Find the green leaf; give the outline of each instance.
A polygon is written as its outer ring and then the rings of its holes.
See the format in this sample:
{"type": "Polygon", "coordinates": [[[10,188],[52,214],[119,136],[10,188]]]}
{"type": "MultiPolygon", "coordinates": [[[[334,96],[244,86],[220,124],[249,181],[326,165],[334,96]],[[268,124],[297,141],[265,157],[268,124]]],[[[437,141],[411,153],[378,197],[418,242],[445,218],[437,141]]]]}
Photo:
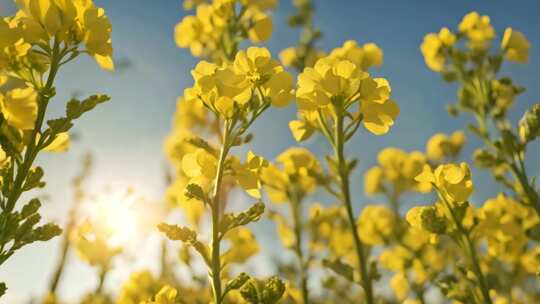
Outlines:
{"type": "Polygon", "coordinates": [[[242,287],[250,278],[250,276],[243,272],[242,272],[235,278],[226,283],[226,285],[223,294],[225,295],[229,292],[233,290],[236,290],[242,287]]]}
{"type": "Polygon", "coordinates": [[[1,282],[0,283],[0,297],[4,296],[7,290],[7,287],[5,283],[1,282]]]}
{"type": "Polygon", "coordinates": [[[41,206],[39,199],[35,198],[31,200],[24,206],[23,207],[20,213],[21,218],[24,219],[34,214],[38,211],[41,206]]]}
{"type": "Polygon", "coordinates": [[[103,103],[110,100],[110,97],[106,95],[93,95],[82,101],[75,99],[70,100],[67,104],[66,108],[66,112],[67,118],[72,120],[79,118],[83,114],[93,109],[99,104],[103,103]]]}
{"type": "Polygon", "coordinates": [[[192,246],[203,258],[208,265],[211,265],[208,253],[208,249],[206,245],[201,242],[197,239],[197,233],[189,228],[176,225],[172,225],[164,223],[160,223],[158,226],[158,230],[162,232],[171,240],[177,241],[181,241],[188,245],[192,246]]]}
{"type": "MultiPolygon", "coordinates": [[[[29,243],[33,241],[32,238],[33,227],[38,223],[41,221],[41,215],[37,213],[34,213],[25,220],[22,225],[19,226],[14,237],[16,241],[23,241],[24,245],[25,243],[29,243]]],[[[20,247],[22,246],[17,246],[20,247]]]]}
{"type": "Polygon", "coordinates": [[[235,214],[224,214],[220,224],[220,232],[223,234],[239,226],[243,226],[249,224],[249,223],[258,221],[261,217],[265,210],[265,206],[263,202],[258,202],[252,206],[246,211],[235,214]]]}
{"type": "Polygon", "coordinates": [[[27,191],[36,188],[41,188],[45,186],[45,182],[42,182],[41,180],[44,174],[43,170],[39,167],[35,167],[30,170],[26,179],[26,181],[23,188],[23,191],[27,191]]]}
{"type": "Polygon", "coordinates": [[[192,183],[187,185],[185,189],[184,196],[188,198],[189,199],[196,199],[201,201],[205,203],[209,200],[208,199],[203,189],[199,185],[192,183]]]}
{"type": "Polygon", "coordinates": [[[185,140],[185,141],[190,144],[198,148],[200,148],[217,157],[219,156],[219,152],[213,146],[203,139],[199,137],[193,137],[191,138],[185,140]]]}
{"type": "Polygon", "coordinates": [[[360,283],[359,277],[354,268],[349,265],[342,262],[338,259],[332,260],[323,259],[323,266],[333,271],[337,274],[341,276],[351,282],[356,283],[360,283]]]}
{"type": "Polygon", "coordinates": [[[62,234],[62,230],[60,227],[53,223],[48,223],[44,225],[37,228],[33,231],[34,239],[34,241],[41,241],[43,242],[48,241],[53,238],[62,234]]]}
{"type": "Polygon", "coordinates": [[[68,131],[73,127],[73,124],[69,118],[63,117],[64,118],[60,118],[49,120],[48,119],[47,124],[53,132],[54,133],[60,133],[68,131]]]}

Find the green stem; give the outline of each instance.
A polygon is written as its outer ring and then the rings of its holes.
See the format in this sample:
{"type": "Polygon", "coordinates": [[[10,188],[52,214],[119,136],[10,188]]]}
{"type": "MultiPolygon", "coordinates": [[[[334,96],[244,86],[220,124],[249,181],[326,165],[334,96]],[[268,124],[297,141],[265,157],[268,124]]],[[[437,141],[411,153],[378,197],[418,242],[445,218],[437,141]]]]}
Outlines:
{"type": "Polygon", "coordinates": [[[58,71],[61,58],[59,55],[59,44],[55,39],[55,42],[52,55],[51,66],[45,87],[39,90],[38,113],[34,128],[32,132],[28,146],[26,149],[24,160],[22,164],[18,169],[16,178],[7,201],[7,210],[12,211],[15,206],[16,201],[17,201],[22,193],[23,184],[36,157],[40,147],[36,147],[36,141],[37,135],[41,132],[41,128],[43,124],[46,110],[50,98],[49,93],[53,87],[54,80],[58,71]],[[43,95],[44,91],[47,95],[43,95]]]}
{"type": "Polygon", "coordinates": [[[439,196],[446,206],[451,216],[453,221],[462,237],[463,245],[465,246],[466,254],[468,254],[475,274],[478,280],[484,301],[485,304],[492,304],[491,298],[489,294],[489,289],[484,275],[481,269],[479,260],[474,243],[472,241],[470,238],[469,233],[463,226],[453,211],[450,204],[446,198],[440,193],[439,196]]]}
{"type": "MultiPolygon", "coordinates": [[[[36,139],[41,130],[43,124],[48,103],[51,97],[49,94],[53,87],[54,81],[59,68],[59,62],[63,59],[60,55],[60,43],[55,38],[54,46],[52,52],[51,65],[46,84],[43,88],[39,88],[38,103],[38,115],[27,146],[22,164],[17,167],[16,175],[6,201],[5,208],[1,213],[7,213],[7,218],[12,217],[11,213],[15,207],[16,203],[23,192],[24,183],[41,147],[36,144],[36,139]]],[[[11,250],[4,254],[4,234],[6,230],[6,226],[9,220],[5,220],[0,230],[0,239],[1,243],[0,254],[0,265],[1,265],[15,252],[11,250]]]]}
{"type": "Polygon", "coordinates": [[[55,294],[59,284],[61,278],[64,271],[67,260],[67,253],[69,252],[70,244],[69,239],[70,229],[69,231],[64,232],[64,236],[62,242],[61,254],[58,263],[49,287],[49,291],[51,294],[55,294]]]}
{"type": "Polygon", "coordinates": [[[296,242],[294,250],[298,261],[300,274],[300,286],[303,300],[303,304],[309,304],[308,274],[307,265],[304,254],[302,246],[302,221],[301,198],[296,194],[291,196],[290,203],[291,210],[293,217],[293,228],[295,235],[296,242]]]}
{"type": "Polygon", "coordinates": [[[344,128],[343,124],[344,120],[342,113],[336,113],[335,141],[335,154],[338,164],[338,170],[342,199],[347,211],[348,220],[355,245],[360,270],[361,280],[362,280],[361,284],[364,290],[367,304],[373,304],[374,302],[372,283],[368,273],[368,262],[366,256],[366,250],[359,237],[354,216],[350,194],[349,169],[344,154],[344,128]]]}
{"type": "Polygon", "coordinates": [[[108,272],[108,267],[103,267],[100,269],[99,278],[99,282],[95,292],[96,295],[101,295],[103,292],[104,285],[108,272]]]}
{"type": "MultiPolygon", "coordinates": [[[[506,161],[509,165],[514,177],[520,185],[524,191],[526,195],[531,206],[535,209],[536,213],[540,216],[540,198],[538,192],[530,185],[523,159],[520,155],[515,155],[511,157],[507,157],[506,161]],[[517,157],[518,161],[515,161],[517,157]]],[[[500,149],[495,145],[491,139],[487,126],[487,119],[485,115],[476,115],[478,127],[482,134],[481,138],[484,142],[484,144],[496,150],[500,149]]],[[[513,150],[512,154],[516,154],[513,150]]],[[[501,154],[506,155],[506,152],[501,154]]]]}
{"type": "Polygon", "coordinates": [[[229,138],[231,129],[228,121],[225,121],[225,128],[223,136],[223,142],[217,166],[213,197],[213,201],[211,206],[212,210],[212,251],[211,264],[212,286],[215,304],[221,304],[223,300],[221,276],[220,245],[220,231],[219,227],[220,223],[221,208],[220,203],[220,190],[224,172],[224,166],[230,147],[230,140],[229,138]]]}

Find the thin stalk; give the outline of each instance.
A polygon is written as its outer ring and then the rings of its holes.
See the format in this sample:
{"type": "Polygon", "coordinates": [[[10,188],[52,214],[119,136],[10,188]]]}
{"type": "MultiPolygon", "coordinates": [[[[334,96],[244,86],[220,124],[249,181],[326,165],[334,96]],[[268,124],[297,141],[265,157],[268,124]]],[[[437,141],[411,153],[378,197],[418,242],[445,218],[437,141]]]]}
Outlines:
{"type": "MultiPolygon", "coordinates": [[[[20,197],[23,191],[24,183],[41,147],[36,144],[36,139],[41,130],[43,124],[48,103],[51,97],[48,95],[43,95],[42,92],[50,92],[53,86],[56,75],[60,66],[59,63],[62,58],[60,55],[60,43],[55,39],[51,57],[51,65],[46,84],[43,88],[39,88],[38,105],[38,113],[35,124],[30,137],[28,146],[26,148],[23,162],[17,168],[15,179],[11,188],[5,206],[2,211],[2,213],[6,212],[8,217],[11,217],[11,213],[15,207],[16,203],[20,197]]],[[[5,245],[2,240],[0,248],[0,253],[2,256],[0,259],[0,266],[14,253],[13,248],[5,254],[3,254],[5,245]]],[[[6,226],[9,220],[6,220],[0,229],[0,241],[4,238],[4,233],[6,230],[6,226]]]]}
{"type": "Polygon", "coordinates": [[[336,113],[335,140],[335,154],[337,161],[340,187],[342,194],[342,201],[346,208],[348,220],[355,245],[360,270],[361,280],[362,280],[361,284],[364,290],[367,304],[374,304],[374,298],[372,284],[368,274],[368,265],[366,255],[366,250],[359,237],[353,212],[350,192],[349,169],[344,154],[344,146],[345,142],[344,137],[344,118],[342,113],[336,113]]]}
{"type": "Polygon", "coordinates": [[[291,212],[293,216],[293,228],[296,242],[294,250],[298,261],[300,274],[300,287],[302,295],[303,304],[309,304],[308,274],[307,268],[307,264],[302,246],[302,220],[301,198],[296,194],[290,196],[290,202],[291,212]]]}
{"type": "Polygon", "coordinates": [[[62,241],[61,254],[55,271],[49,287],[49,290],[51,294],[55,294],[57,290],[60,280],[64,271],[67,260],[67,255],[69,251],[70,246],[69,237],[69,232],[65,232],[64,237],[62,241]]]}
{"type": "Polygon", "coordinates": [[[212,251],[211,264],[212,288],[215,304],[222,304],[223,298],[222,290],[221,273],[220,248],[220,235],[219,228],[221,211],[220,213],[220,190],[224,172],[224,166],[230,147],[230,140],[229,138],[231,130],[228,120],[226,121],[223,136],[223,143],[218,161],[213,196],[213,201],[211,205],[212,213],[212,251]]]}
{"type": "Polygon", "coordinates": [[[99,282],[95,292],[96,295],[101,295],[103,292],[104,285],[108,272],[108,267],[102,267],[100,270],[99,278],[99,282]]]}
{"type": "Polygon", "coordinates": [[[7,205],[7,210],[12,211],[15,206],[16,201],[17,201],[22,193],[23,184],[34,161],[37,155],[37,153],[40,147],[36,147],[36,136],[41,132],[41,128],[43,124],[46,110],[50,97],[49,95],[44,96],[41,92],[48,92],[52,89],[55,78],[59,68],[59,63],[61,59],[59,55],[59,44],[55,39],[52,56],[51,66],[45,87],[41,89],[39,93],[38,110],[38,116],[36,120],[34,129],[33,129],[28,146],[25,153],[24,161],[17,171],[17,175],[12,189],[8,198],[7,205]]]}
{"type": "Polygon", "coordinates": [[[463,226],[461,222],[457,218],[451,207],[450,203],[448,201],[443,195],[439,194],[439,196],[446,206],[451,216],[453,221],[462,237],[462,243],[465,247],[466,252],[469,256],[474,272],[478,279],[483,298],[484,298],[484,303],[488,304],[492,304],[491,298],[489,294],[489,289],[484,275],[481,269],[480,264],[476,250],[474,244],[470,238],[467,230],[463,226]]]}
{"type": "MultiPolygon", "coordinates": [[[[524,191],[529,201],[531,206],[535,209],[536,213],[540,216],[540,199],[539,195],[535,189],[530,185],[529,180],[527,176],[526,169],[524,165],[523,158],[519,155],[514,155],[514,157],[510,157],[506,160],[510,166],[510,168],[515,178],[520,185],[524,191]],[[516,157],[518,161],[515,160],[516,157]]],[[[493,142],[489,134],[487,126],[487,120],[485,115],[476,115],[478,126],[482,133],[481,139],[484,141],[484,144],[494,149],[498,150],[497,146],[493,142]]]]}

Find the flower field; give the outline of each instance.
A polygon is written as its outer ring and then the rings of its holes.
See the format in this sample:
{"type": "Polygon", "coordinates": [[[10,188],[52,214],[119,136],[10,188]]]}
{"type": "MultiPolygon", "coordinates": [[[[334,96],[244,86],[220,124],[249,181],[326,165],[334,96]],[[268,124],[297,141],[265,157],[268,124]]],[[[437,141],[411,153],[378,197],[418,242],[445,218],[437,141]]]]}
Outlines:
{"type": "Polygon", "coordinates": [[[524,8],[501,15],[505,4],[451,4],[445,13],[431,5],[412,13],[402,4],[367,3],[362,16],[370,14],[368,8],[386,9],[381,17],[350,18],[364,7],[352,1],[268,0],[187,0],[151,5],[143,1],[53,0],[17,0],[0,2],[0,234],[0,303],[171,304],[331,304],[425,304],[429,303],[478,304],[540,304],[540,190],[538,186],[540,121],[538,61],[540,56],[533,44],[540,36],[533,19],[527,19],[524,8]],[[414,14],[383,25],[375,25],[396,14],[414,14]]]}

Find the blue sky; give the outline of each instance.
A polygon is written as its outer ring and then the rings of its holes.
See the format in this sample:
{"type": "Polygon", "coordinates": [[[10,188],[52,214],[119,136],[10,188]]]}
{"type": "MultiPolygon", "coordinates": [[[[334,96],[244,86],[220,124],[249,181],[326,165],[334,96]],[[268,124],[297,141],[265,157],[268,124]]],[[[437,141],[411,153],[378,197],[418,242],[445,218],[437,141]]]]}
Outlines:
{"type": "MultiPolygon", "coordinates": [[[[98,5],[104,7],[113,25],[113,44],[117,58],[129,58],[134,65],[127,70],[113,74],[100,71],[91,59],[82,58],[61,71],[57,84],[58,96],[51,105],[52,117],[63,112],[64,103],[75,90],[87,96],[98,92],[109,94],[113,100],[80,120],[74,128],[81,138],[66,155],[44,155],[37,161],[45,168],[50,198],[44,205],[44,215],[47,219],[62,221],[65,216],[71,193],[67,183],[77,171],[82,155],[87,151],[94,153],[96,165],[89,187],[97,191],[106,187],[120,188],[131,186],[142,195],[157,200],[163,194],[163,140],[168,132],[176,98],[191,81],[189,71],[197,62],[187,50],[177,48],[173,39],[173,28],[185,14],[179,0],[94,0],[98,5]]],[[[384,50],[385,62],[374,74],[385,77],[391,82],[394,98],[401,107],[401,114],[391,132],[387,136],[377,137],[361,131],[348,148],[348,152],[360,159],[359,173],[375,164],[377,151],[390,145],[408,150],[424,149],[425,141],[435,132],[450,132],[459,128],[469,121],[468,117],[449,118],[444,105],[456,101],[455,86],[443,82],[440,77],[426,68],[419,47],[424,35],[445,26],[456,28],[463,15],[473,10],[489,15],[499,35],[507,25],[524,32],[533,46],[529,65],[505,65],[502,74],[513,77],[516,82],[528,89],[517,101],[511,116],[515,122],[527,108],[540,99],[540,51],[540,18],[532,13],[540,10],[540,2],[535,0],[509,1],[469,0],[439,1],[402,1],[398,0],[330,1],[316,0],[316,24],[325,33],[320,46],[326,50],[339,46],[349,38],[361,43],[374,42],[384,50]]],[[[4,303],[16,303],[44,291],[57,251],[57,241],[26,247],[0,268],[0,281],[7,281],[10,289],[4,303]]],[[[295,117],[294,106],[287,109],[270,111],[253,127],[256,138],[249,148],[271,160],[287,147],[295,144],[287,129],[287,122],[295,117]]],[[[274,13],[274,36],[267,44],[274,55],[297,40],[297,33],[285,25],[292,8],[289,1],[280,1],[280,6],[274,13]]],[[[75,261],[68,273],[61,292],[71,298],[95,285],[92,270],[75,261]]],[[[474,172],[478,190],[474,198],[479,201],[496,193],[498,188],[484,172],[474,172]]],[[[365,198],[360,173],[353,178],[354,201],[358,208],[364,203],[379,201],[365,198]]],[[[254,225],[267,248],[275,243],[274,229],[267,223],[254,225]]],[[[539,145],[535,144],[529,152],[530,175],[539,176],[540,166],[538,159],[539,145]]],[[[327,151],[323,141],[313,140],[305,144],[322,155],[327,151]]],[[[13,6],[9,0],[0,0],[0,14],[5,15],[12,13],[13,6]]],[[[467,156],[479,143],[471,138],[466,149],[467,156]]],[[[118,284],[124,277],[119,273],[108,285],[118,284]]]]}

